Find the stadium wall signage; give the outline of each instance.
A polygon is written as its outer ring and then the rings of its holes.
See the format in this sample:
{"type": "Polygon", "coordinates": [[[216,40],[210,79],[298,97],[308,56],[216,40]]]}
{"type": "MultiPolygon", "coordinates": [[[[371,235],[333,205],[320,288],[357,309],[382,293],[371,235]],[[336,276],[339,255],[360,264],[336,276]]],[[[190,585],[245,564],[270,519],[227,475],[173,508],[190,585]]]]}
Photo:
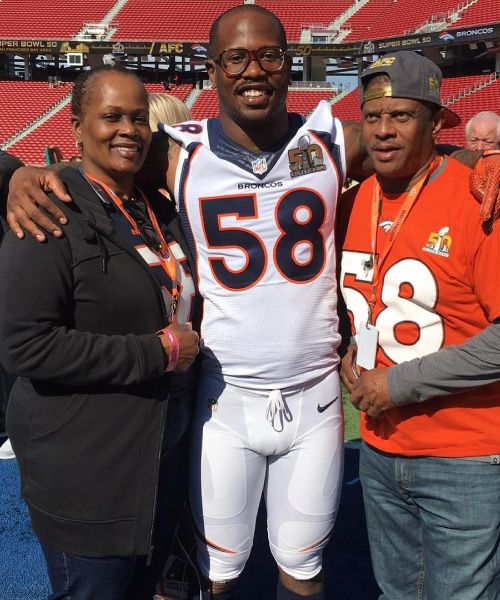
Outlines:
{"type": "Polygon", "coordinates": [[[500,41],[500,24],[490,24],[478,26],[446,30],[437,32],[413,34],[414,35],[363,41],[355,41],[342,44],[289,44],[289,50],[296,56],[322,56],[326,57],[345,56],[355,56],[371,54],[381,54],[385,52],[401,50],[414,50],[428,47],[460,45],[466,43],[490,41],[500,41]]]}
{"type": "Polygon", "coordinates": [[[149,41],[137,42],[93,41],[74,41],[23,39],[0,39],[0,52],[5,53],[28,54],[64,54],[69,52],[73,53],[94,54],[119,54],[142,55],[176,55],[199,56],[201,45],[178,42],[153,42],[149,41]]]}
{"type": "MultiPolygon", "coordinates": [[[[455,45],[492,40],[500,42],[500,23],[445,30],[440,32],[422,33],[397,37],[336,44],[289,44],[289,51],[295,56],[303,57],[312,56],[335,57],[356,56],[371,54],[379,54],[400,49],[418,49],[423,47],[455,45]]],[[[205,42],[197,43],[185,43],[178,41],[96,41],[73,41],[30,39],[0,39],[0,53],[23,54],[63,54],[68,53],[133,55],[131,56],[148,55],[156,56],[167,55],[186,56],[203,61],[208,56],[208,46],[205,42]]]]}

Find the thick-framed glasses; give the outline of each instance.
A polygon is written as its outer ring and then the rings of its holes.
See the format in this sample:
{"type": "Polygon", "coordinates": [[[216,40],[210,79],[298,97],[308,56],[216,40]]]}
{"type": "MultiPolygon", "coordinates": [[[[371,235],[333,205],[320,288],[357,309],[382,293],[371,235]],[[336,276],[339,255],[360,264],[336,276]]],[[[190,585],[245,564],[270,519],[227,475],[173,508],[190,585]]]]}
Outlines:
{"type": "Polygon", "coordinates": [[[225,50],[214,60],[228,75],[238,75],[244,72],[247,68],[251,61],[256,60],[264,71],[271,73],[280,71],[284,65],[286,53],[280,47],[262,47],[255,51],[251,51],[239,48],[225,50]]]}

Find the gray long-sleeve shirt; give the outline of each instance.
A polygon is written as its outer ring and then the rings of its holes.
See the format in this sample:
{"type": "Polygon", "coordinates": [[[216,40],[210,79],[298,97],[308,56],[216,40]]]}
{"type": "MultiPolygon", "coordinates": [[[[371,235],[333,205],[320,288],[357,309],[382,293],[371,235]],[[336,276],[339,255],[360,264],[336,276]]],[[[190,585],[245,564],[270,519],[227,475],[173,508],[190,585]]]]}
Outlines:
{"type": "Polygon", "coordinates": [[[396,365],[388,370],[388,387],[392,400],[399,406],[416,402],[423,402],[433,397],[451,394],[490,383],[500,380],[500,321],[496,321],[481,332],[460,345],[446,347],[434,353],[396,365]]]}

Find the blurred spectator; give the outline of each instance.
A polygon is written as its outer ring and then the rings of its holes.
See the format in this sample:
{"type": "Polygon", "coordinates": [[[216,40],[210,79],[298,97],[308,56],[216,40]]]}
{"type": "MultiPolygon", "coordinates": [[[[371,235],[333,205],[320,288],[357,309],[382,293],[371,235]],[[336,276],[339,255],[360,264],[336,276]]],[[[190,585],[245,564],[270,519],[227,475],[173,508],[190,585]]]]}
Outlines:
{"type": "Polygon", "coordinates": [[[164,93],[150,93],[148,96],[150,113],[149,115],[150,127],[153,132],[158,130],[158,123],[175,124],[193,119],[188,107],[179,99],[172,95],[164,93]]]}
{"type": "MultiPolygon", "coordinates": [[[[175,124],[191,120],[192,118],[191,112],[184,102],[172,95],[164,93],[148,93],[149,109],[149,122],[151,130],[154,132],[158,131],[158,123],[171,124],[175,124]]],[[[171,200],[171,196],[166,188],[160,186],[159,191],[166,197],[171,200]]]]}
{"type": "Polygon", "coordinates": [[[54,145],[47,145],[44,150],[46,163],[47,165],[53,164],[61,162],[64,160],[62,150],[58,146],[54,145]]]}
{"type": "Polygon", "coordinates": [[[53,145],[49,145],[45,147],[45,160],[47,165],[51,165],[59,163],[69,164],[70,163],[80,163],[82,159],[81,154],[81,148],[79,144],[77,144],[76,147],[79,154],[72,155],[69,159],[65,159],[62,150],[57,146],[53,145]]]}
{"type": "Polygon", "coordinates": [[[496,150],[500,149],[500,116],[492,111],[482,111],[473,116],[467,123],[465,127],[466,148],[470,150],[496,150]]]}

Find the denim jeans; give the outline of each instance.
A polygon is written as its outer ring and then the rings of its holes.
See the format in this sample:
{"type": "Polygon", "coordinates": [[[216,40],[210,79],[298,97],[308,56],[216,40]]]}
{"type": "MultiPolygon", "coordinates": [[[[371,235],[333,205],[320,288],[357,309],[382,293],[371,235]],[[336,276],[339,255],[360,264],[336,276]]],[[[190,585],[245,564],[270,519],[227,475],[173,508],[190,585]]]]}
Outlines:
{"type": "Polygon", "coordinates": [[[136,557],[116,557],[90,558],[71,555],[54,549],[42,544],[42,549],[46,560],[48,573],[52,589],[52,593],[47,600],[122,600],[135,568],[136,557]]]}
{"type": "Polygon", "coordinates": [[[360,472],[373,568],[377,582],[383,593],[380,597],[386,600],[500,600],[500,466],[487,463],[460,459],[416,457],[411,458],[385,454],[363,444],[360,460],[360,472]]]}

